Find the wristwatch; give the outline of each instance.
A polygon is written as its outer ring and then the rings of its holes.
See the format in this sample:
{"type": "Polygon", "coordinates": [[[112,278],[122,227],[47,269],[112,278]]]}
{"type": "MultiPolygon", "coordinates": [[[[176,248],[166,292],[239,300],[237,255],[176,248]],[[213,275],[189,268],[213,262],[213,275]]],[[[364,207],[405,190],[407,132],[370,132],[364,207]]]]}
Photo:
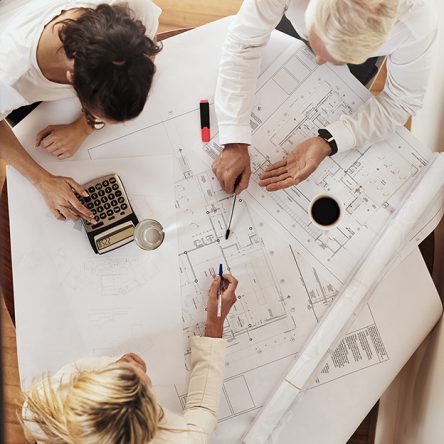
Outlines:
{"type": "Polygon", "coordinates": [[[328,130],[324,129],[318,129],[318,136],[325,140],[329,145],[331,149],[331,153],[328,155],[331,156],[337,153],[338,151],[337,145],[335,140],[334,139],[334,138],[328,130]]]}

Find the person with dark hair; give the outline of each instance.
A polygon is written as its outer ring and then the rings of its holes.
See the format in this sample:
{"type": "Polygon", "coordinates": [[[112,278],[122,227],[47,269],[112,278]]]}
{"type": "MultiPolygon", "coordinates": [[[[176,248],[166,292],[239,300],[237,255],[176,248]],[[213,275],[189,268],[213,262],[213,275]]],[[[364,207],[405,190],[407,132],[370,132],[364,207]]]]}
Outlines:
{"type": "Polygon", "coordinates": [[[88,136],[108,123],[112,124],[133,119],[141,113],[147,98],[155,71],[154,57],[162,48],[154,41],[161,10],[150,0],[129,0],[125,2],[114,0],[42,0],[35,2],[25,2],[18,0],[16,7],[8,0],[0,5],[0,157],[15,168],[36,186],[56,218],[77,220],[81,217],[92,221],[93,214],[80,204],[74,193],[86,196],[86,191],[72,178],[54,176],[37,164],[26,152],[5,120],[10,112],[22,106],[41,101],[50,101],[75,96],[79,99],[82,109],[80,116],[70,124],[60,125],[49,125],[36,135],[36,145],[61,160],[72,156],[88,136]]]}

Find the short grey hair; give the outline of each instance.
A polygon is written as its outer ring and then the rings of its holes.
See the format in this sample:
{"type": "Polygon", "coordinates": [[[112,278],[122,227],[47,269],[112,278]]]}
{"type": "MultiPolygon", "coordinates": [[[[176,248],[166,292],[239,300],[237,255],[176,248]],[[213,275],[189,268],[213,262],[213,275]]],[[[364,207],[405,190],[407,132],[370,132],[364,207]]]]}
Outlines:
{"type": "Polygon", "coordinates": [[[362,63],[374,54],[377,49],[385,42],[397,17],[398,0],[311,0],[307,9],[305,16],[307,28],[313,27],[319,37],[332,57],[341,62],[357,64],[362,63]]]}

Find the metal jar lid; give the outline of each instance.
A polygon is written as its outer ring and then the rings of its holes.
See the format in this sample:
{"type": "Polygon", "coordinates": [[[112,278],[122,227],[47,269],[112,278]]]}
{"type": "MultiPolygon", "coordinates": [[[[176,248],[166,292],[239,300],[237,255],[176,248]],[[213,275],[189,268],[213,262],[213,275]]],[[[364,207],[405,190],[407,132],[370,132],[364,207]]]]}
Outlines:
{"type": "Polygon", "coordinates": [[[143,219],[136,225],[134,235],[136,244],[141,248],[145,250],[153,250],[159,247],[163,242],[165,235],[162,225],[157,221],[153,219],[143,219]]]}

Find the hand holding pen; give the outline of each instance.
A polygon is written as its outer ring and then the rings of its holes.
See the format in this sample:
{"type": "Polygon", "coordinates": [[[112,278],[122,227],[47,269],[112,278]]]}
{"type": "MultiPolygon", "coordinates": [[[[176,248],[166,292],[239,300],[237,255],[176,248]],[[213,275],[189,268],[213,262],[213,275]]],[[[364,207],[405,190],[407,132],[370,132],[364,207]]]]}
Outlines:
{"type": "Polygon", "coordinates": [[[205,336],[210,337],[221,338],[223,335],[223,327],[225,319],[233,305],[237,300],[235,292],[238,282],[236,278],[229,274],[223,274],[222,293],[220,293],[221,283],[221,279],[219,275],[215,275],[213,282],[210,288],[207,309],[207,319],[205,331],[205,336]],[[221,308],[221,315],[217,317],[218,301],[218,295],[220,294],[221,308]]]}

